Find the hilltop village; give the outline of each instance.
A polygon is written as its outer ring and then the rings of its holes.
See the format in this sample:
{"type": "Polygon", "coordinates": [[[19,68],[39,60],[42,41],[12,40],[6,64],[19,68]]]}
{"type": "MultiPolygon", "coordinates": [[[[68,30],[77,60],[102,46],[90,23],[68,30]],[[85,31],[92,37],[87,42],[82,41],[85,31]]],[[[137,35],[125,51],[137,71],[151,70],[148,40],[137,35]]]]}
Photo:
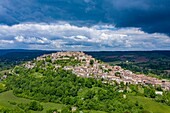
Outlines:
{"type": "MultiPolygon", "coordinates": [[[[170,92],[170,82],[166,80],[162,80],[152,77],[146,76],[142,74],[134,74],[132,71],[123,69],[119,66],[110,66],[109,64],[102,62],[99,60],[97,60],[91,56],[86,54],[82,52],[56,52],[58,53],[46,54],[44,55],[36,58],[35,60],[38,61],[48,61],[44,63],[46,64],[44,65],[48,65],[49,60],[54,66],[54,69],[62,68],[66,70],[70,70],[75,74],[78,76],[85,77],[90,77],[98,79],[102,79],[108,82],[113,83],[115,83],[112,81],[115,81],[120,84],[122,82],[125,84],[138,84],[145,85],[160,86],[165,90],[169,90],[170,92]],[[61,65],[64,63],[65,63],[65,65],[61,65]]],[[[36,66],[35,63],[31,61],[23,65],[26,66],[24,67],[31,69],[35,67],[36,66]]]]}

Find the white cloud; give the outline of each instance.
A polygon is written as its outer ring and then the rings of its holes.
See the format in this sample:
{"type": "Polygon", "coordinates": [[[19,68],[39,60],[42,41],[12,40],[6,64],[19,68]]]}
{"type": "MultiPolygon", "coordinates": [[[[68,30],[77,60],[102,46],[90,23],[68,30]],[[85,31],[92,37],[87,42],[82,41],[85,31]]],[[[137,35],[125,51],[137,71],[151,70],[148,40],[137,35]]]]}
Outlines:
{"type": "Polygon", "coordinates": [[[12,40],[0,40],[0,48],[6,48],[8,45],[10,48],[11,44],[14,44],[14,41],[12,40]]]}
{"type": "Polygon", "coordinates": [[[97,25],[90,27],[80,27],[66,23],[60,23],[62,22],[58,23],[52,24],[28,23],[24,23],[11,26],[4,25],[0,25],[0,47],[5,43],[9,43],[12,45],[5,44],[6,48],[12,47],[35,49],[33,48],[40,49],[63,49],[70,50],[68,49],[75,50],[129,50],[142,50],[165,49],[170,49],[170,37],[164,34],[155,33],[151,34],[145,32],[138,28],[116,28],[115,26],[109,25],[97,25]]]}
{"type": "Polygon", "coordinates": [[[23,43],[22,42],[24,43],[33,44],[35,43],[36,44],[47,44],[51,42],[46,38],[42,37],[38,38],[34,37],[28,37],[26,38],[20,35],[21,36],[18,36],[14,37],[15,41],[23,43]]]}
{"type": "Polygon", "coordinates": [[[12,40],[0,40],[0,44],[13,44],[15,42],[12,40]]]}

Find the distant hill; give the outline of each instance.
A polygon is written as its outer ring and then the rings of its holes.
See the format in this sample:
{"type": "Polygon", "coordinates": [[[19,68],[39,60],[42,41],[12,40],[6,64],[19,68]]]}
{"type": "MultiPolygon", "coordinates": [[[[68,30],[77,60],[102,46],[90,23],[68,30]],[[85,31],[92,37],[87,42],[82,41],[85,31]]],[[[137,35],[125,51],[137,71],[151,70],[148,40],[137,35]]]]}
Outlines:
{"type": "Polygon", "coordinates": [[[144,57],[149,60],[154,60],[160,58],[158,59],[162,58],[166,58],[170,60],[170,51],[101,51],[99,52],[85,52],[90,55],[91,55],[96,58],[106,62],[110,62],[118,60],[125,61],[127,60],[132,61],[140,62],[141,58],[140,60],[141,56],[142,58],[144,57]]]}
{"type": "Polygon", "coordinates": [[[6,50],[0,50],[0,70],[9,69],[12,67],[25,61],[28,61],[33,59],[41,55],[51,53],[56,51],[48,51],[34,50],[30,50],[14,49],[8,49],[6,50]]]}
{"type": "Polygon", "coordinates": [[[23,60],[25,61],[30,60],[37,57],[38,56],[45,54],[56,52],[54,51],[37,50],[31,50],[17,49],[9,49],[5,50],[1,49],[0,52],[0,59],[12,61],[13,60],[19,60],[19,61],[23,60]]]}
{"type": "MultiPolygon", "coordinates": [[[[0,56],[2,56],[6,54],[13,53],[46,53],[50,52],[51,53],[50,51],[40,50],[32,50],[18,49],[0,49],[0,56]]],[[[54,51],[53,50],[53,52],[54,52],[54,51]]]]}
{"type": "MultiPolygon", "coordinates": [[[[125,60],[129,60],[130,58],[133,59],[137,57],[143,57],[143,56],[148,58],[152,59],[152,58],[165,57],[170,59],[170,51],[98,51],[94,52],[96,51],[92,51],[90,52],[84,52],[87,54],[91,55],[96,58],[106,62],[115,61],[116,58],[117,60],[117,57],[122,58],[125,60]]],[[[32,58],[32,53],[34,57],[34,58],[43,54],[51,53],[58,52],[56,51],[37,50],[33,50],[17,49],[0,49],[0,56],[2,56],[6,58],[6,57],[8,58],[12,58],[11,55],[15,55],[16,57],[16,54],[18,58],[20,57],[24,57],[28,55],[29,55],[31,56],[27,56],[32,58]],[[6,56],[3,56],[4,55],[6,56]],[[22,56],[19,56],[20,55],[22,56]]]]}

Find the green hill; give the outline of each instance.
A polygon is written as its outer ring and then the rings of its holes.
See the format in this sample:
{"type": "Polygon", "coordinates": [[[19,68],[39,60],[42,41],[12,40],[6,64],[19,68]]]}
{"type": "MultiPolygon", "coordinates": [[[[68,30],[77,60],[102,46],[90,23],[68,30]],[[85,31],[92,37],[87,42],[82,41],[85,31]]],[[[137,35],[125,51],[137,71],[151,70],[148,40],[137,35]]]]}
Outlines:
{"type": "Polygon", "coordinates": [[[40,57],[39,56],[39,60],[35,60],[30,63],[18,66],[15,67],[8,75],[7,79],[5,79],[1,82],[0,105],[0,112],[18,113],[21,112],[42,112],[53,113],[53,111],[58,111],[58,113],[73,113],[71,112],[79,113],[83,110],[83,113],[106,113],[104,112],[113,113],[170,113],[170,107],[167,105],[170,105],[170,93],[165,91],[162,96],[155,95],[155,87],[150,86],[136,85],[133,84],[129,85],[127,84],[107,81],[101,78],[83,77],[79,77],[74,73],[70,70],[65,70],[63,66],[70,66],[81,65],[82,62],[77,61],[75,58],[71,57],[70,56],[71,60],[67,60],[68,58],[64,57],[65,61],[61,59],[56,62],[48,56],[46,57],[48,58],[40,57]],[[61,66],[55,68],[56,64],[61,66]],[[41,59],[43,58],[43,62],[41,59]]]}

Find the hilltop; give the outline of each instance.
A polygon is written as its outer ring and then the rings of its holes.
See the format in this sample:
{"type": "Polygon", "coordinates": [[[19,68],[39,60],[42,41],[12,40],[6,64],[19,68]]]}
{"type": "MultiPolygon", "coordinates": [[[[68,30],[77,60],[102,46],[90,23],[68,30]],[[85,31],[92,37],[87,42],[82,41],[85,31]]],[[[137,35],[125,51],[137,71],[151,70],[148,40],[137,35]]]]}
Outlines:
{"type": "Polygon", "coordinates": [[[45,68],[46,66],[51,65],[53,68],[53,70],[57,69],[62,67],[64,70],[70,70],[75,74],[78,76],[85,77],[90,77],[98,79],[101,79],[106,80],[102,82],[110,81],[108,82],[112,83],[114,82],[112,81],[116,81],[119,85],[122,81],[124,84],[138,84],[145,85],[160,86],[165,90],[170,90],[170,82],[167,80],[162,80],[152,77],[145,76],[144,74],[134,74],[132,71],[123,69],[119,66],[111,66],[107,63],[105,63],[99,60],[97,60],[91,56],[86,54],[82,52],[56,52],[58,53],[46,54],[36,58],[36,60],[29,62],[23,65],[27,68],[30,69],[31,69],[37,66],[36,65],[35,61],[39,62],[43,62],[44,66],[42,64],[42,68],[45,68]]]}

